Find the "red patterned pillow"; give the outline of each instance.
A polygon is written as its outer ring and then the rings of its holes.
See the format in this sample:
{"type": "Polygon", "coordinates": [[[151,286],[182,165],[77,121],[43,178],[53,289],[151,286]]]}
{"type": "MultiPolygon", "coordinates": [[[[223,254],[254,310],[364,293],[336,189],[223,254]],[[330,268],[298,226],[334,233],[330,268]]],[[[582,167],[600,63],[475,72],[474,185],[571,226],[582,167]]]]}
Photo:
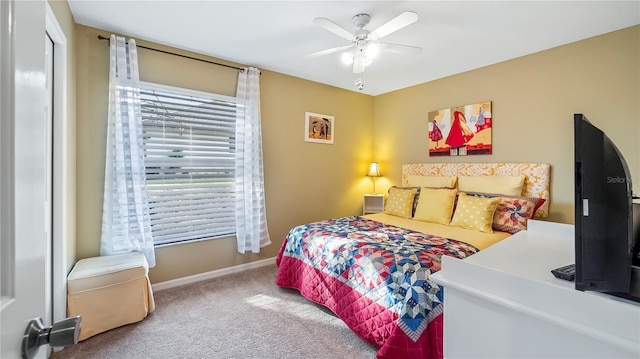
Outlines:
{"type": "Polygon", "coordinates": [[[501,197],[502,199],[498,205],[494,214],[492,228],[495,230],[511,233],[513,234],[523,230],[527,229],[527,220],[533,218],[539,207],[545,202],[545,199],[531,197],[481,193],[467,193],[468,195],[486,197],[501,197]]]}

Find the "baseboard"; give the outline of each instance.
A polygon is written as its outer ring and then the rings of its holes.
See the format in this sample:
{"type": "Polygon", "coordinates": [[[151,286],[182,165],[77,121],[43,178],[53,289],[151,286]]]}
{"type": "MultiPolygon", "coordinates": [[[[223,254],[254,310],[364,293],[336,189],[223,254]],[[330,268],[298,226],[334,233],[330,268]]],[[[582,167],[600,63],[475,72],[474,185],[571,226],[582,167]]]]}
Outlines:
{"type": "Polygon", "coordinates": [[[270,265],[275,264],[275,257],[265,259],[221,269],[172,280],[157,283],[152,285],[152,290],[155,292],[186,285],[206,280],[224,276],[270,265]]]}

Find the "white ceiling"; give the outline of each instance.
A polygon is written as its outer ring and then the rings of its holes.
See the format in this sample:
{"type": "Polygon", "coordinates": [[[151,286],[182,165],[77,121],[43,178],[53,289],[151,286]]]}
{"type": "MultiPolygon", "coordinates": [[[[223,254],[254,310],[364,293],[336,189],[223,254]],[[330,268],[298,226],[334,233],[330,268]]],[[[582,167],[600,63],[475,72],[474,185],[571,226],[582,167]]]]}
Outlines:
{"type": "Polygon", "coordinates": [[[640,0],[628,1],[229,1],[69,0],[71,10],[77,23],[113,32],[180,48],[243,64],[356,91],[355,80],[360,77],[365,84],[363,93],[376,95],[489,65],[623,28],[640,24],[640,0]],[[315,24],[314,17],[325,17],[350,31],[355,31],[350,18],[359,13],[371,14],[371,21],[365,29],[372,30],[405,11],[418,13],[418,21],[385,37],[383,41],[423,47],[419,55],[404,55],[382,52],[361,75],[352,74],[351,67],[342,64],[338,53],[307,59],[306,54],[350,43],[315,24]]]}

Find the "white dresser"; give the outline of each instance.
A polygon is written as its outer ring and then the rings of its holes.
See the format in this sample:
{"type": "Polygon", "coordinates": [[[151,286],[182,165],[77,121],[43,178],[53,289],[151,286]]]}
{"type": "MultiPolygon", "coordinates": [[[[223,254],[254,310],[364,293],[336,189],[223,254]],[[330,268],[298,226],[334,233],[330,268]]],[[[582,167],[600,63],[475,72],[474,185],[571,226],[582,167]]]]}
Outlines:
{"type": "Polygon", "coordinates": [[[447,358],[640,358],[640,303],[598,293],[576,291],[573,282],[557,279],[551,274],[551,270],[574,262],[574,226],[541,221],[529,221],[528,231],[522,231],[464,260],[443,256],[442,269],[431,277],[445,288],[444,315],[444,354],[447,358]]]}

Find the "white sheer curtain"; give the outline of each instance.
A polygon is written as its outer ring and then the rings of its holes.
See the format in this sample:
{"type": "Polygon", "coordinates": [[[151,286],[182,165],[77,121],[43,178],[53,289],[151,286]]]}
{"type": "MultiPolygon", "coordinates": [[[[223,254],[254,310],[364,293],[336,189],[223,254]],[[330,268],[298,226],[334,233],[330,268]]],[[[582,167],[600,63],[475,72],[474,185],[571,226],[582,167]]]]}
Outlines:
{"type": "Polygon", "coordinates": [[[155,265],[155,255],[150,225],[149,206],[145,182],[145,169],[144,162],[138,66],[136,45],[132,38],[127,44],[124,38],[111,35],[110,48],[109,101],[104,194],[101,245],[101,255],[108,255],[138,251],[143,251],[151,268],[155,265]]]}
{"type": "Polygon", "coordinates": [[[237,93],[238,102],[236,120],[236,160],[235,165],[236,175],[236,227],[238,251],[242,253],[250,252],[259,253],[261,247],[271,244],[267,227],[265,201],[261,130],[259,70],[255,68],[246,68],[240,71],[238,80],[237,93]]]}

